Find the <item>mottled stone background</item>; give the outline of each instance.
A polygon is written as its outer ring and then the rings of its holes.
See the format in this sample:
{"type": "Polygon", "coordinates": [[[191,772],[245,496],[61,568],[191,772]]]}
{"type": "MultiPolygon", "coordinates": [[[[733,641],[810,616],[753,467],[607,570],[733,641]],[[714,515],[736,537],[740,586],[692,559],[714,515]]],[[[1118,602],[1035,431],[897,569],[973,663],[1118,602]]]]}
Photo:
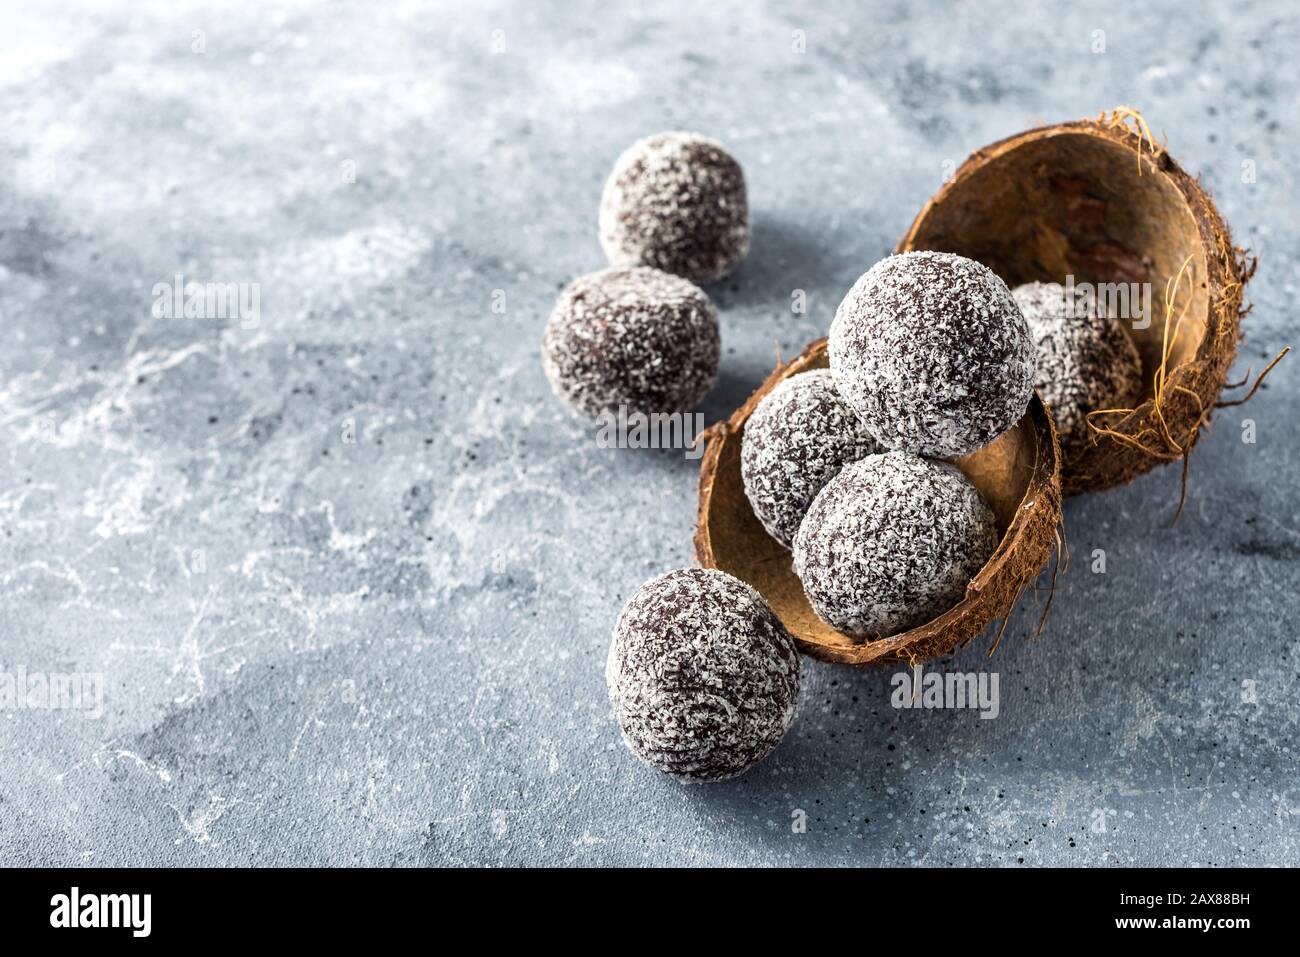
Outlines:
{"type": "Polygon", "coordinates": [[[648,576],[691,561],[696,469],[678,453],[607,451],[551,397],[537,356],[541,329],[559,287],[603,263],[594,222],[604,174],[632,139],[665,128],[697,129],[725,140],[747,168],[756,238],[741,270],[709,291],[721,309],[725,367],[706,414],[728,413],[784,353],[823,333],[843,291],[897,240],[950,165],[978,146],[1033,124],[1134,104],[1217,197],[1239,240],[1261,256],[1236,376],[1259,367],[1297,334],[1299,25],[1291,3],[1177,4],[832,4],[801,12],[773,3],[705,3],[616,13],[612,4],[196,5],[122,0],[114,5],[25,4],[6,10],[0,55],[0,666],[103,674],[104,716],[23,709],[0,711],[0,862],[11,864],[1296,864],[1300,859],[1297,441],[1300,363],[1285,361],[1251,405],[1221,412],[1194,455],[1189,508],[1173,529],[1177,468],[1066,507],[1075,564],[1060,587],[1046,636],[1029,640],[1038,605],[1027,603],[991,662],[981,639],[949,667],[999,671],[1002,715],[891,710],[888,676],[808,663],[800,720],[772,757],[735,783],[686,789],[642,767],[620,745],[605,697],[602,662],[619,605],[648,576]],[[260,283],[261,321],[153,318],[153,286],[180,273],[190,280],[260,283]],[[1106,549],[1108,574],[1089,573],[1092,549],[1106,549]],[[808,291],[808,314],[791,314],[792,289],[808,291]]]}

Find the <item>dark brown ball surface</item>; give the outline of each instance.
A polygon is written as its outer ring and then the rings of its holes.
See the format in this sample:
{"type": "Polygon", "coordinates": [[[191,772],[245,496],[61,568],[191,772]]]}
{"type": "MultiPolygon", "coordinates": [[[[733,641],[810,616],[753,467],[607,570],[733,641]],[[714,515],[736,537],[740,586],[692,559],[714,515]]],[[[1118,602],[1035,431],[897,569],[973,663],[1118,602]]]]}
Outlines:
{"type": "Polygon", "coordinates": [[[828,346],[830,366],[842,397],[860,416],[869,432],[887,448],[942,458],[962,457],[988,444],[1020,420],[1033,393],[1035,349],[1026,323],[1003,280],[982,264],[951,253],[911,252],[882,259],[860,278],[841,303],[831,327],[828,346]]]}
{"type": "Polygon", "coordinates": [[[999,540],[994,515],[972,483],[953,465],[897,451],[867,457],[844,468],[816,497],[798,531],[793,550],[793,565],[815,612],[831,626],[852,637],[867,640],[885,637],[926,623],[961,600],[970,581],[996,549],[999,540]]]}
{"type": "Polygon", "coordinates": [[[752,587],[721,571],[692,568],[670,572],[645,583],[625,605],[615,628],[605,671],[608,689],[626,745],[649,765],[685,781],[719,781],[741,774],[777,746],[796,715],[800,680],[799,656],[793,638],[762,597],[752,587]]]}
{"type": "Polygon", "coordinates": [[[564,289],[548,321],[543,340],[543,365],[553,389],[576,413],[592,418],[617,414],[623,406],[629,414],[677,413],[689,411],[705,396],[716,380],[720,358],[720,337],[716,311],[704,292],[688,281],[652,268],[611,268],[583,276],[564,289]]]}
{"type": "Polygon", "coordinates": [[[764,398],[744,425],[741,461],[741,473],[746,496],[757,518],[773,538],[789,548],[804,516],[818,492],[848,464],[882,450],[852,410],[841,400],[829,370],[821,369],[797,374],[783,381],[764,398]]]}
{"type": "Polygon", "coordinates": [[[1052,412],[1063,451],[1069,456],[1079,456],[1091,442],[1087,416],[1093,411],[1120,408],[1135,408],[1142,399],[1143,386],[1141,360],[1136,347],[1119,320],[1098,309],[1095,300],[1077,292],[1071,296],[1061,284],[1035,282],[1019,286],[1012,292],[1032,332],[1037,352],[1035,386],[1052,412]]]}
{"type": "Polygon", "coordinates": [[[728,274],[747,253],[750,235],[745,179],[739,164],[719,142],[693,133],[669,132],[647,137],[630,146],[619,158],[605,186],[600,208],[599,227],[601,244],[612,265],[647,265],[699,282],[712,282],[728,274]]]}

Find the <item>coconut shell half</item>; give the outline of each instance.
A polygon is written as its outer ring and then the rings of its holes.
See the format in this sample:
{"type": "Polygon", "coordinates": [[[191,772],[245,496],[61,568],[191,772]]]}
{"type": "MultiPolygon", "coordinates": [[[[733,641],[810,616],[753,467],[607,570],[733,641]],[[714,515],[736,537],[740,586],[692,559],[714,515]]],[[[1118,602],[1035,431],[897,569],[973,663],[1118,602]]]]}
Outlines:
{"type": "Polygon", "coordinates": [[[1255,266],[1232,242],[1228,228],[1208,194],[1151,137],[1149,128],[1136,111],[1123,108],[1096,118],[1032,129],[976,150],[923,208],[897,249],[951,251],[985,263],[1013,287],[1030,281],[1092,283],[1150,283],[1152,314],[1138,316],[1131,307],[1124,323],[1142,359],[1146,391],[1137,407],[1090,417],[1090,444],[1062,462],[1062,490],[1069,495],[1121,485],[1164,462],[1186,459],[1221,392],[1239,340],[1244,287],[1255,266]],[[1171,309],[1165,301],[1168,291],[1175,293],[1171,309]]]}
{"type": "Polygon", "coordinates": [[[1005,621],[1023,590],[1034,582],[1054,551],[1060,556],[1059,449],[1050,416],[1036,395],[1019,423],[985,448],[954,463],[973,481],[994,512],[1002,536],[994,554],[970,583],[964,599],[941,616],[920,627],[880,640],[863,642],[840,633],[816,617],[792,568],[792,554],[768,535],[753,512],[744,491],[741,473],[741,448],[746,422],[763,398],[786,377],[828,365],[825,338],[810,344],[798,358],[778,368],[729,419],[713,428],[702,460],[695,551],[700,566],[724,570],[757,588],[792,633],[802,651],[822,660],[859,666],[912,663],[945,654],[983,632],[996,618],[1005,621]]]}

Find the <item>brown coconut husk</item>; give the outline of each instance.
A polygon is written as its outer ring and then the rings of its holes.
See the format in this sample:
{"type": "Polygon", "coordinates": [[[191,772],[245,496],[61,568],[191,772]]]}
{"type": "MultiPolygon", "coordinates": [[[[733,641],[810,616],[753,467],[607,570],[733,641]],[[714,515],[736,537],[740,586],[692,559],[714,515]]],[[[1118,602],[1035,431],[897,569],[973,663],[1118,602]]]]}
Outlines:
{"type": "Polygon", "coordinates": [[[1030,281],[1121,282],[1150,283],[1155,303],[1147,330],[1135,330],[1123,323],[1142,359],[1146,392],[1136,408],[1098,410],[1089,417],[1090,444],[1062,461],[1062,490],[1066,496],[1125,484],[1161,463],[1183,460],[1185,496],[1187,458],[1221,395],[1240,335],[1244,288],[1255,269],[1255,260],[1233,244],[1228,227],[1200,183],[1185,172],[1155,140],[1138,111],[1123,107],[1099,117],[1032,129],[976,150],[926,204],[896,249],[956,252],[988,265],[1012,287],[1030,281]]]}
{"type": "MultiPolygon", "coordinates": [[[[762,399],[785,378],[804,371],[827,367],[826,339],[811,343],[795,360],[779,366],[733,415],[712,428],[702,461],[695,552],[700,566],[724,570],[757,588],[791,632],[803,652],[823,660],[859,666],[914,663],[945,654],[982,633],[994,620],[1002,619],[1002,629],[1023,591],[1034,582],[1055,550],[1059,567],[1065,543],[1060,532],[1059,449],[1051,418],[1036,396],[1018,424],[985,448],[954,463],[973,481],[994,512],[1002,538],[993,555],[968,586],[964,600],[923,626],[877,641],[861,642],[835,630],[816,617],[791,566],[791,553],[767,534],[753,512],[744,491],[741,473],[741,448],[745,423],[762,399]]],[[[1040,631],[1051,601],[1047,599],[1039,623],[1040,631]]]]}

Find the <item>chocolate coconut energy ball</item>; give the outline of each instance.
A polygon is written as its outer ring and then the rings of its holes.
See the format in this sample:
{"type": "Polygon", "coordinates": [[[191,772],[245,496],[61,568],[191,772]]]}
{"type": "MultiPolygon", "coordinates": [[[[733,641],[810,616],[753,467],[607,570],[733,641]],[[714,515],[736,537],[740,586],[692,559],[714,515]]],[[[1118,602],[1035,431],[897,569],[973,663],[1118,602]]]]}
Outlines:
{"type": "Polygon", "coordinates": [[[700,401],[716,381],[720,355],[720,338],[716,311],[705,293],[688,281],[648,267],[606,269],[579,278],[563,290],[547,324],[543,342],[543,365],[553,389],[575,412],[592,418],[618,413],[620,406],[641,414],[687,412],[700,401]]]}
{"type": "Polygon", "coordinates": [[[823,369],[801,373],[784,380],[763,399],[745,424],[742,447],[741,471],[745,492],[757,518],[772,537],[789,548],[804,516],[816,495],[845,465],[882,450],[853,411],[840,398],[830,371],[823,369]]]}
{"type": "Polygon", "coordinates": [[[799,656],[793,639],[762,597],[753,588],[721,571],[693,568],[669,572],[644,584],[626,604],[616,624],[607,662],[606,681],[626,745],[649,765],[685,781],[715,781],[737,776],[772,751],[795,718],[800,681],[799,656]]]}
{"type": "Polygon", "coordinates": [[[1018,286],[1012,293],[1028,324],[1036,346],[1037,362],[1035,385],[1053,413],[1063,452],[1068,456],[1078,455],[1089,443],[1088,412],[1117,408],[1133,408],[1140,400],[1143,390],[1141,361],[1135,345],[1118,320],[1097,311],[1095,300],[1076,289],[1071,295],[1061,284],[1036,282],[1018,286]]]}
{"type": "Polygon", "coordinates": [[[797,533],[793,551],[794,569],[816,614],[845,635],[866,640],[884,637],[922,625],[961,601],[967,585],[996,549],[999,538],[993,513],[969,480],[955,466],[896,451],[867,457],[846,467],[816,497],[797,533]]]}
{"type": "Polygon", "coordinates": [[[984,446],[1019,421],[1033,393],[1034,344],[1023,316],[1003,281],[983,265],[955,254],[913,251],[881,260],[857,281],[838,309],[829,334],[829,363],[841,395],[862,419],[868,431],[885,447],[938,457],[960,457],[984,446]]]}
{"type": "Polygon", "coordinates": [[[648,265],[700,282],[715,281],[730,272],[746,253],[750,237],[745,180],[739,163],[717,141],[692,133],[666,132],[637,141],[619,157],[604,189],[600,208],[599,227],[601,244],[612,265],[648,265]]]}

